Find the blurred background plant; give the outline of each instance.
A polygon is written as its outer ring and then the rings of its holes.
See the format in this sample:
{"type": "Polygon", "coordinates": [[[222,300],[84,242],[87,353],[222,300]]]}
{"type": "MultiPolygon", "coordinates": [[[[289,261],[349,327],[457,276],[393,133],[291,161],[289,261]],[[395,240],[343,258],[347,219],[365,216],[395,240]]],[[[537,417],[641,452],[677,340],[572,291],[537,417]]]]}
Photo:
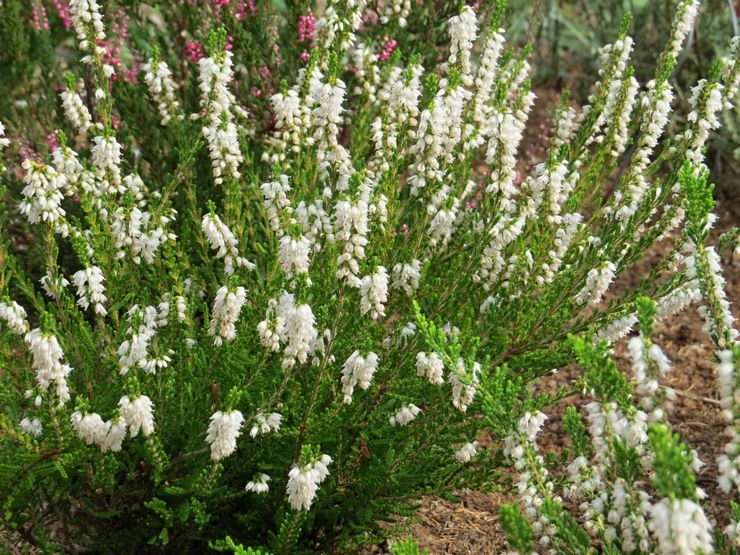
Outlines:
{"type": "MultiPolygon", "coordinates": [[[[641,83],[652,79],[653,63],[670,29],[672,15],[679,4],[679,0],[601,0],[597,2],[586,0],[513,0],[509,5],[507,29],[512,40],[533,44],[533,67],[537,69],[534,80],[535,88],[569,89],[577,103],[583,103],[598,75],[595,53],[619,26],[623,13],[633,13],[633,29],[639,29],[639,47],[634,54],[635,76],[641,83]]],[[[683,125],[691,86],[702,76],[702,69],[727,54],[727,37],[739,35],[740,2],[736,0],[708,0],[703,2],[695,28],[687,39],[687,44],[679,58],[671,81],[677,96],[674,126],[683,125]]],[[[740,186],[736,178],[740,173],[740,111],[735,106],[723,113],[723,128],[711,139],[707,156],[717,185],[717,193],[729,200],[740,200],[740,186]]]]}

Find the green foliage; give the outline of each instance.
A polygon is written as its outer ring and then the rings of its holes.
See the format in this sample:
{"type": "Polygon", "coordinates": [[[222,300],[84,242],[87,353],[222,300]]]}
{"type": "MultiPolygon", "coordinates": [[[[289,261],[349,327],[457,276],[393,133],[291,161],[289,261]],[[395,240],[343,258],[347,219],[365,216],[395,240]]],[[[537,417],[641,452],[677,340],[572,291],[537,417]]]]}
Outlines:
{"type": "Polygon", "coordinates": [[[591,391],[594,396],[606,402],[614,402],[624,409],[630,407],[630,386],[624,373],[619,370],[610,355],[608,342],[602,340],[595,344],[583,338],[572,337],[571,342],[578,358],[579,363],[585,372],[584,378],[586,387],[591,391]]]}
{"type": "Polygon", "coordinates": [[[502,528],[506,535],[508,548],[514,551],[521,553],[532,553],[535,547],[535,543],[531,527],[526,517],[522,514],[517,505],[513,504],[502,504],[500,508],[499,519],[502,528]]]}
{"type": "Polygon", "coordinates": [[[409,536],[402,540],[394,542],[391,547],[391,553],[394,555],[425,555],[429,552],[425,549],[421,549],[417,541],[411,536],[409,536]]]}
{"type": "Polygon", "coordinates": [[[653,479],[653,486],[660,495],[672,499],[687,499],[696,500],[696,484],[694,474],[692,470],[694,455],[690,449],[681,441],[678,435],[671,432],[669,428],[663,425],[654,425],[650,430],[649,436],[651,448],[654,454],[654,463],[655,475],[653,479]]]}
{"type": "Polygon", "coordinates": [[[573,450],[576,456],[587,454],[590,451],[589,440],[584,422],[582,417],[576,408],[572,406],[568,406],[563,417],[563,425],[573,445],[573,450]]]}
{"type": "MultiPolygon", "coordinates": [[[[391,535],[380,521],[413,514],[420,496],[490,486],[504,460],[504,442],[522,420],[585,387],[601,400],[634,410],[629,384],[610,358],[606,343],[583,340],[636,310],[648,336],[655,310],[640,295],[662,298],[687,280],[672,271],[673,250],[625,293],[604,296],[612,281],[635,266],[672,225],[672,216],[685,200],[688,217],[705,233],[710,195],[693,167],[680,169],[688,144],[657,144],[651,163],[640,169],[626,146],[642,137],[640,110],[628,105],[631,77],[640,73],[614,51],[605,57],[589,111],[576,119],[565,93],[555,114],[559,123],[576,122],[572,135],[552,136],[544,160],[516,183],[516,153],[533,97],[528,61],[539,51],[533,39],[520,49],[503,44],[488,76],[478,54],[506,20],[520,15],[502,0],[481,3],[477,15],[461,2],[425,2],[404,14],[385,11],[390,3],[317,3],[300,0],[247,4],[179,1],[104,3],[100,31],[92,15],[70,30],[51,2],[0,1],[0,73],[3,163],[0,203],[0,438],[1,525],[18,533],[29,549],[47,553],[75,549],[109,553],[228,551],[251,554],[349,551],[391,535]],[[466,44],[451,47],[450,16],[478,17],[480,36],[468,68],[466,44]],[[538,378],[579,360],[585,376],[553,393],[533,393],[538,378]],[[495,436],[468,461],[456,454],[462,445],[472,444],[484,428],[495,436]],[[646,189],[627,219],[614,219],[627,209],[634,177],[644,177],[646,189]],[[297,21],[314,14],[328,18],[310,38],[300,36],[297,21]],[[440,361],[431,377],[418,367],[422,351],[440,361]],[[318,487],[300,487],[309,502],[295,503],[296,475],[318,487]],[[34,12],[47,7],[49,29],[34,27],[34,12]],[[414,405],[414,418],[401,423],[396,414],[414,405]],[[244,486],[265,473],[267,489],[244,486]],[[678,175],[684,192],[670,193],[678,175]],[[312,465],[330,455],[321,473],[312,465]],[[72,111],[59,92],[78,102],[72,111]]],[[[561,529],[553,544],[564,551],[590,550],[588,540],[550,493],[551,483],[541,484],[545,513],[561,529]]],[[[534,549],[533,530],[516,508],[506,506],[501,515],[512,545],[524,553],[534,549]]],[[[564,420],[576,454],[591,456],[584,423],[574,408],[564,420]]],[[[637,476],[635,451],[616,442],[616,476],[637,476]]],[[[733,78],[727,64],[714,66],[712,83],[733,78]]],[[[676,60],[660,58],[656,74],[666,79],[676,60]]],[[[413,539],[395,545],[395,553],[418,553],[413,539]]],[[[610,41],[627,33],[627,19],[609,29],[610,41]]]]}

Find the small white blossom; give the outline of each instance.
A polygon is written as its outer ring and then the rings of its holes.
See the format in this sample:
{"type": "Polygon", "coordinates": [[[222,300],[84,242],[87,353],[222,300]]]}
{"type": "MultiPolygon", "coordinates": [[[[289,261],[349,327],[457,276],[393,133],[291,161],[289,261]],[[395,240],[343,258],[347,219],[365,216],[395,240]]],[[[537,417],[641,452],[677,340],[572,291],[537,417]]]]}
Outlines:
{"type": "Polygon", "coordinates": [[[232,454],[236,448],[236,442],[241,432],[240,429],[244,419],[240,411],[236,410],[232,410],[227,412],[218,411],[212,415],[207,433],[206,440],[211,446],[211,460],[218,461],[232,454]]]}
{"type": "Polygon", "coordinates": [[[266,434],[266,433],[279,431],[282,419],[282,415],[278,413],[272,413],[266,416],[260,411],[255,417],[255,421],[250,431],[250,436],[254,438],[261,434],[266,434]]]}
{"type": "Polygon", "coordinates": [[[416,358],[416,367],[418,376],[423,377],[427,377],[430,383],[436,385],[440,385],[444,383],[444,379],[443,375],[444,369],[444,364],[438,354],[433,352],[428,355],[424,352],[418,352],[416,358]]]}
{"type": "Polygon", "coordinates": [[[65,210],[61,206],[63,195],[61,191],[67,182],[65,176],[59,173],[54,167],[34,162],[27,158],[22,164],[25,173],[23,179],[25,186],[22,191],[24,199],[20,206],[20,212],[26,216],[31,224],[42,222],[56,223],[59,219],[65,215],[65,210]]]}
{"type": "Polygon", "coordinates": [[[288,495],[288,499],[292,509],[297,511],[304,510],[309,510],[312,504],[318,490],[318,485],[324,481],[329,474],[327,466],[333,461],[328,455],[323,455],[320,459],[306,465],[300,466],[293,466],[289,473],[289,478],[286,490],[288,495]]]}
{"type": "Polygon", "coordinates": [[[474,441],[474,442],[465,444],[461,447],[455,452],[455,458],[460,464],[464,464],[470,462],[477,452],[477,448],[478,442],[474,441]]]}
{"type": "Polygon", "coordinates": [[[388,275],[386,269],[382,266],[378,266],[376,272],[362,278],[360,285],[361,302],[360,307],[361,314],[366,314],[369,312],[371,318],[376,320],[385,315],[384,303],[387,302],[388,290],[388,275]]]}
{"type": "Polygon", "coordinates": [[[304,235],[294,238],[288,235],[284,235],[280,240],[279,249],[279,261],[287,279],[290,280],[298,274],[308,273],[310,260],[311,248],[311,243],[304,235]]]}
{"type": "Polygon", "coordinates": [[[80,133],[85,135],[92,125],[92,118],[88,109],[80,96],[76,91],[66,88],[60,94],[65,117],[74,128],[80,133]]]}
{"type": "Polygon", "coordinates": [[[228,227],[220,219],[217,215],[208,213],[204,216],[202,222],[202,230],[209,242],[212,249],[216,251],[216,258],[224,258],[225,266],[225,275],[232,275],[236,267],[243,267],[252,270],[256,266],[238,253],[238,243],[234,235],[228,227]]]}
{"type": "Polygon", "coordinates": [[[592,305],[598,305],[602,297],[609,287],[614,278],[616,270],[616,266],[611,262],[606,262],[598,269],[591,269],[587,275],[586,284],[579,292],[576,296],[576,303],[581,304],[588,303],[592,305]]]}
{"type": "Polygon", "coordinates": [[[170,70],[165,61],[151,59],[141,67],[144,74],[144,80],[151,96],[157,104],[157,108],[161,118],[161,125],[166,126],[172,118],[183,119],[182,114],[178,114],[179,104],[175,97],[175,84],[170,70]]]}
{"type": "Polygon", "coordinates": [[[32,366],[36,373],[36,380],[41,390],[46,391],[53,382],[60,405],[71,399],[65,377],[71,372],[70,366],[61,362],[64,355],[56,337],[49,333],[42,332],[40,328],[36,328],[25,335],[25,340],[33,356],[32,366]]]}
{"type": "Polygon", "coordinates": [[[373,376],[377,369],[379,360],[377,354],[371,352],[364,356],[357,350],[348,357],[343,366],[342,376],[341,380],[344,397],[343,403],[347,404],[351,403],[354,388],[357,384],[363,391],[368,389],[373,376]]]}
{"type": "Polygon", "coordinates": [[[405,264],[399,263],[395,265],[393,269],[391,289],[401,288],[407,296],[411,296],[418,287],[421,276],[421,262],[415,258],[410,264],[405,264]]]}
{"type": "Polygon", "coordinates": [[[658,550],[661,554],[672,555],[686,555],[700,553],[713,553],[713,545],[712,527],[700,506],[689,499],[672,499],[665,498],[652,506],[650,516],[650,525],[656,537],[658,550]]]}
{"type": "Polygon", "coordinates": [[[413,404],[404,404],[401,409],[389,418],[389,423],[393,426],[405,426],[415,419],[417,415],[421,412],[420,408],[413,404]]]}
{"type": "Polygon", "coordinates": [[[97,315],[105,316],[107,312],[103,304],[108,300],[105,294],[104,277],[99,267],[95,266],[91,266],[77,272],[72,276],[72,280],[77,290],[79,298],[77,304],[86,310],[92,304],[97,315]]]}
{"type": "Polygon", "coordinates": [[[27,321],[27,317],[25,309],[14,301],[8,301],[8,303],[0,301],[0,320],[6,321],[5,322],[12,333],[16,335],[23,335],[27,333],[29,329],[29,325],[27,321]]]}
{"type": "Polygon", "coordinates": [[[20,426],[23,431],[38,438],[42,434],[43,430],[43,427],[40,420],[36,417],[29,419],[28,417],[24,417],[20,422],[20,426]]]}
{"type": "Polygon", "coordinates": [[[222,344],[224,339],[229,342],[234,340],[236,336],[236,323],[242,308],[246,300],[246,291],[244,287],[239,286],[233,292],[226,286],[222,286],[217,292],[212,311],[210,324],[208,330],[208,335],[217,335],[214,339],[214,344],[218,346],[222,344]]]}
{"type": "Polygon", "coordinates": [[[119,402],[119,407],[123,418],[128,426],[131,437],[136,437],[140,430],[144,436],[148,436],[152,434],[154,430],[153,408],[153,404],[150,398],[145,395],[139,395],[132,400],[127,396],[122,397],[119,402]]]}
{"type": "Polygon", "coordinates": [[[271,479],[269,475],[262,473],[260,473],[247,483],[245,487],[245,491],[252,492],[258,494],[266,493],[269,489],[268,483],[271,479]]]}

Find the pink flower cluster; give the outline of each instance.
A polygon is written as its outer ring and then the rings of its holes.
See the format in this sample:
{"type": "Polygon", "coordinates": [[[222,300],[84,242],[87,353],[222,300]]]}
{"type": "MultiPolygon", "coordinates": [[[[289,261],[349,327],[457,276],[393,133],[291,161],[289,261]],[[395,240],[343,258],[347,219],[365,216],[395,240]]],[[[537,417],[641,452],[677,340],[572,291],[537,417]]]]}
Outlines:
{"type": "Polygon", "coordinates": [[[298,38],[297,42],[300,44],[304,42],[312,42],[315,37],[315,31],[316,19],[312,13],[313,12],[309,9],[307,14],[299,16],[297,24],[298,30],[298,38]]]}
{"type": "Polygon", "coordinates": [[[59,17],[66,30],[70,30],[72,27],[72,21],[70,11],[69,0],[54,0],[54,5],[57,11],[59,17]]]}
{"type": "Polygon", "coordinates": [[[41,6],[40,8],[34,8],[32,12],[32,22],[35,29],[41,31],[49,31],[49,22],[47,17],[47,13],[45,7],[41,6]]]}
{"type": "Polygon", "coordinates": [[[205,51],[203,46],[200,42],[196,41],[191,41],[186,44],[184,54],[193,62],[197,62],[205,56],[205,51]]]}
{"type": "Polygon", "coordinates": [[[388,61],[396,48],[398,43],[395,39],[389,39],[386,35],[383,38],[384,43],[381,52],[378,57],[378,61],[388,61]]]}
{"type": "Polygon", "coordinates": [[[242,20],[246,18],[247,14],[248,10],[252,16],[256,16],[257,9],[254,0],[248,0],[244,1],[240,0],[233,2],[230,0],[211,0],[216,9],[229,8],[230,14],[238,20],[242,20]]]}
{"type": "MultiPolygon", "coordinates": [[[[311,10],[309,9],[307,14],[299,16],[297,24],[298,32],[297,44],[309,43],[309,50],[312,48],[312,44],[315,38],[315,33],[316,19],[311,10]]],[[[307,63],[310,58],[310,54],[306,49],[300,53],[300,58],[302,62],[307,63]]]]}

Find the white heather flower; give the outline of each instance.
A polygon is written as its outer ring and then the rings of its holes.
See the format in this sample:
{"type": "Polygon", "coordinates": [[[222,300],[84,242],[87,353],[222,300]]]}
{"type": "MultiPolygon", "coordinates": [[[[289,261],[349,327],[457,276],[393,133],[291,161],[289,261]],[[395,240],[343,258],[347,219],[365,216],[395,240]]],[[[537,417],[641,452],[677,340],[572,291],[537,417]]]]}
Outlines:
{"type": "Polygon", "coordinates": [[[48,271],[46,274],[39,279],[39,282],[46,294],[53,299],[59,299],[62,290],[69,286],[69,281],[62,274],[58,274],[54,279],[48,271]]]}
{"type": "Polygon", "coordinates": [[[692,109],[686,118],[691,125],[684,133],[687,145],[686,157],[696,165],[702,164],[704,157],[704,146],[709,137],[710,132],[720,127],[720,122],[717,114],[723,109],[723,92],[724,88],[721,83],[712,83],[702,78],[692,89],[692,93],[689,102],[692,109]]]}
{"type": "Polygon", "coordinates": [[[329,178],[329,168],[334,169],[339,177],[336,182],[336,190],[342,190],[346,189],[351,175],[353,171],[352,164],[348,151],[339,142],[339,130],[342,123],[343,103],[346,89],[346,85],[342,80],[337,78],[330,82],[324,81],[324,77],[316,66],[309,76],[309,96],[312,100],[313,107],[311,114],[314,131],[313,137],[317,149],[316,156],[319,169],[319,177],[323,182],[329,178]]]}
{"type": "Polygon", "coordinates": [[[117,452],[121,451],[122,447],[122,443],[127,431],[127,423],[121,416],[111,421],[106,422],[107,429],[107,433],[100,446],[102,452],[112,451],[117,452]]]}
{"type": "Polygon", "coordinates": [[[105,39],[104,27],[100,11],[100,7],[97,0],[70,0],[69,4],[70,14],[77,36],[80,41],[80,49],[85,51],[95,46],[93,41],[101,41],[105,39]],[[92,33],[88,35],[88,26],[90,26],[92,33]]]}
{"type": "Polygon", "coordinates": [[[474,442],[465,444],[456,451],[454,455],[456,460],[461,464],[464,464],[470,462],[477,452],[477,448],[478,442],[474,441],[474,442]]]}
{"type": "Polygon", "coordinates": [[[669,555],[687,555],[701,553],[713,553],[712,527],[700,506],[689,499],[672,499],[665,498],[653,505],[650,511],[650,525],[657,540],[658,553],[669,555]]]}
{"type": "Polygon", "coordinates": [[[289,479],[286,490],[289,502],[293,510],[309,510],[312,504],[318,490],[318,485],[324,481],[329,474],[327,466],[333,461],[328,455],[323,455],[320,459],[303,466],[293,466],[289,473],[289,479]]]}
{"type": "Polygon", "coordinates": [[[338,201],[335,206],[334,217],[335,234],[336,240],[342,244],[342,252],[337,259],[337,278],[348,278],[349,284],[358,288],[361,280],[356,276],[359,272],[359,261],[365,258],[365,247],[368,242],[367,235],[369,231],[368,218],[368,203],[361,198],[354,202],[344,199],[338,201]]]}
{"type": "Polygon", "coordinates": [[[70,399],[66,378],[72,369],[68,365],[61,362],[64,355],[56,337],[51,334],[42,332],[40,328],[36,328],[25,335],[25,340],[33,356],[32,366],[36,373],[36,381],[43,392],[53,383],[61,405],[70,399]]]}
{"type": "Polygon", "coordinates": [[[389,418],[389,423],[393,426],[405,426],[415,419],[417,415],[421,412],[420,408],[413,404],[404,404],[401,409],[389,418]]]}
{"type": "MultiPolygon", "coordinates": [[[[174,241],[177,236],[166,231],[165,226],[174,219],[174,210],[168,215],[160,215],[158,225],[154,223],[150,212],[140,210],[135,206],[129,210],[123,207],[116,208],[111,217],[111,234],[114,240],[118,258],[123,259],[129,254],[134,263],[140,264],[143,260],[147,263],[151,264],[159,247],[168,240],[174,241]]],[[[128,176],[122,180],[130,185],[135,181],[141,181],[138,177],[128,176]]],[[[127,190],[131,190],[128,185],[127,190]]]]}
{"type": "Polygon", "coordinates": [[[20,305],[14,301],[8,301],[8,303],[0,301],[0,320],[4,320],[11,332],[16,335],[23,335],[27,333],[29,329],[25,309],[20,305]]]}
{"type": "Polygon", "coordinates": [[[287,196],[290,191],[289,176],[282,174],[272,181],[263,183],[260,188],[264,198],[264,204],[267,209],[267,213],[271,229],[281,238],[285,232],[282,225],[281,212],[290,210],[291,203],[287,196]]]}
{"type": "Polygon", "coordinates": [[[302,365],[306,362],[318,337],[318,332],[315,326],[315,318],[309,304],[295,306],[292,295],[284,293],[280,300],[281,307],[278,313],[282,313],[285,320],[285,335],[287,339],[287,344],[284,351],[285,357],[282,364],[284,368],[292,367],[296,360],[302,365]]]}
{"type": "Polygon", "coordinates": [[[66,88],[60,94],[65,117],[74,128],[80,133],[85,135],[92,125],[92,119],[89,111],[79,94],[76,91],[66,88]]]}
{"type": "Polygon", "coordinates": [[[199,85],[201,93],[201,105],[206,111],[206,123],[202,128],[202,132],[207,141],[212,164],[212,170],[215,183],[220,185],[225,179],[238,179],[241,175],[238,169],[243,160],[240,149],[237,128],[233,121],[233,112],[236,102],[234,95],[229,91],[228,86],[232,76],[232,53],[228,51],[221,51],[214,57],[204,57],[199,60],[199,85]]]}
{"type": "Polygon", "coordinates": [[[165,314],[160,314],[154,306],[145,307],[142,311],[136,304],[127,313],[127,321],[130,326],[126,331],[127,338],[119,347],[117,352],[119,357],[119,365],[121,369],[121,374],[125,375],[130,369],[137,366],[150,373],[154,373],[156,369],[165,366],[164,362],[169,362],[169,356],[158,359],[149,357],[148,348],[157,331],[157,327],[166,324],[166,317],[162,318],[165,314]]]}
{"type": "Polygon", "coordinates": [[[457,363],[457,369],[449,373],[449,380],[452,386],[453,400],[453,405],[462,412],[466,412],[469,405],[473,402],[476,391],[475,385],[478,381],[478,375],[480,371],[480,363],[474,362],[472,371],[467,379],[461,379],[461,376],[465,376],[467,373],[464,360],[460,357],[457,363]]]}
{"type": "Polygon", "coordinates": [[[258,494],[266,493],[269,489],[268,483],[271,479],[269,475],[262,473],[257,475],[245,485],[245,491],[252,492],[258,494]]]}
{"type": "Polygon", "coordinates": [[[416,363],[417,375],[421,377],[427,377],[430,383],[436,385],[440,385],[444,383],[444,379],[443,374],[445,365],[437,353],[433,352],[428,355],[424,352],[418,352],[416,358],[416,363]]]}
{"type": "Polygon", "coordinates": [[[211,247],[216,253],[216,258],[224,258],[225,266],[225,274],[230,275],[234,273],[235,267],[242,267],[252,270],[256,266],[245,258],[240,256],[238,250],[238,243],[234,235],[225,223],[223,223],[217,215],[208,213],[204,216],[202,222],[202,231],[208,240],[211,247]]]}
{"type": "Polygon", "coordinates": [[[208,330],[208,335],[217,335],[214,339],[214,344],[218,346],[222,344],[224,339],[229,342],[234,340],[236,336],[236,323],[239,317],[240,312],[246,300],[246,290],[242,286],[237,287],[234,291],[230,291],[227,286],[222,286],[217,292],[211,316],[211,320],[208,330]]]}
{"type": "Polygon", "coordinates": [[[127,396],[122,397],[119,402],[119,407],[123,418],[129,428],[130,437],[136,437],[140,430],[144,436],[148,436],[152,434],[154,430],[153,408],[153,404],[150,398],[145,395],[140,395],[132,400],[127,396]]]}
{"type": "Polygon", "coordinates": [[[666,52],[667,56],[674,58],[678,57],[682,49],[684,40],[693,28],[700,4],[699,0],[684,0],[679,7],[671,31],[668,48],[666,52]]]}
{"type": "Polygon", "coordinates": [[[470,60],[470,56],[473,44],[477,35],[477,18],[475,13],[471,7],[465,5],[459,15],[452,17],[449,21],[450,49],[449,65],[459,64],[461,71],[461,76],[464,84],[468,86],[472,84],[472,66],[470,60]]]}
{"type": "Polygon", "coordinates": [[[66,178],[51,166],[37,163],[27,158],[22,164],[25,173],[23,179],[25,186],[22,191],[24,199],[20,206],[20,212],[27,216],[29,222],[33,224],[40,222],[56,223],[66,213],[60,206],[63,197],[62,190],[66,183],[66,178]]]}
{"type": "Polygon", "coordinates": [[[1,121],[0,124],[0,153],[2,153],[2,150],[10,145],[10,141],[5,135],[5,129],[4,125],[1,121]]]}
{"type": "Polygon", "coordinates": [[[693,281],[685,285],[674,290],[656,301],[656,320],[662,320],[672,316],[682,311],[691,304],[701,299],[701,293],[697,283],[694,279],[693,281]]]}
{"type": "Polygon", "coordinates": [[[78,435],[85,441],[87,445],[101,445],[105,440],[108,430],[106,424],[102,419],[98,413],[85,413],[84,415],[77,410],[71,416],[71,422],[78,435]]]}
{"type": "Polygon", "coordinates": [[[228,412],[218,411],[212,415],[207,433],[206,440],[211,446],[211,460],[218,461],[232,454],[236,448],[236,442],[241,432],[240,429],[244,419],[241,412],[237,410],[232,410],[228,412]]]}
{"type": "Polygon", "coordinates": [[[43,432],[43,427],[40,420],[36,417],[29,419],[28,417],[24,417],[20,422],[20,428],[25,432],[38,438],[43,432]]]}
{"type": "Polygon", "coordinates": [[[121,147],[114,135],[108,136],[96,135],[93,140],[94,144],[91,150],[91,161],[96,169],[96,174],[100,182],[101,187],[100,194],[108,194],[114,192],[121,192],[121,172],[120,168],[121,160],[121,147]]]}
{"type": "Polygon", "coordinates": [[[360,307],[360,311],[363,315],[369,312],[372,319],[376,320],[385,315],[385,311],[384,304],[387,300],[388,292],[388,275],[386,269],[382,266],[378,266],[376,272],[362,278],[360,285],[361,300],[360,307]]]}
{"type": "Polygon", "coordinates": [[[261,434],[266,434],[266,433],[279,431],[282,419],[282,415],[278,413],[272,413],[268,416],[266,416],[260,411],[255,417],[255,421],[250,431],[250,436],[254,438],[261,434]]]}
{"type": "Polygon", "coordinates": [[[166,62],[159,60],[151,59],[141,67],[144,74],[144,80],[147,85],[150,94],[156,103],[161,119],[161,125],[167,125],[172,118],[182,119],[182,114],[178,115],[179,102],[175,99],[175,84],[173,80],[171,72],[166,62]]]}
{"type": "Polygon", "coordinates": [[[352,400],[352,394],[356,385],[366,391],[369,387],[373,376],[377,369],[379,360],[377,354],[370,352],[366,356],[362,356],[358,350],[355,350],[344,363],[343,368],[341,381],[345,404],[350,404],[352,400]]]}
{"type": "Polygon", "coordinates": [[[304,235],[294,238],[288,235],[283,235],[280,240],[279,251],[279,258],[280,264],[288,280],[292,279],[298,274],[308,273],[310,260],[311,248],[311,243],[304,235]]]}
{"type": "Polygon", "coordinates": [[[475,122],[480,132],[485,130],[491,110],[490,102],[492,98],[492,92],[499,68],[498,63],[505,41],[503,29],[491,29],[488,34],[480,61],[480,65],[476,73],[475,82],[476,95],[474,101],[475,110],[474,115],[475,122]]]}
{"type": "Polygon", "coordinates": [[[269,300],[266,318],[258,324],[257,329],[260,339],[261,344],[272,351],[277,352],[280,348],[281,340],[286,339],[285,330],[285,318],[287,314],[284,310],[292,309],[292,295],[285,298],[290,302],[283,304],[284,313],[278,313],[273,317],[278,308],[278,301],[274,299],[269,300]]]}
{"type": "Polygon", "coordinates": [[[490,241],[484,248],[480,263],[480,268],[473,277],[474,281],[483,282],[483,288],[488,292],[499,277],[505,265],[504,251],[508,245],[515,241],[523,231],[526,220],[524,216],[515,217],[503,216],[494,225],[488,233],[490,241]]]}
{"type": "Polygon", "coordinates": [[[93,303],[96,314],[104,316],[108,313],[103,304],[108,300],[105,294],[104,277],[99,267],[95,266],[91,266],[77,272],[72,276],[72,280],[77,290],[79,298],[77,304],[85,310],[93,303]]]}
{"type": "MultiPolygon", "coordinates": [[[[734,326],[734,319],[726,293],[725,280],[722,274],[721,261],[714,247],[710,246],[703,249],[706,256],[706,270],[708,274],[705,278],[711,291],[707,293],[707,301],[713,297],[716,304],[710,305],[704,305],[699,308],[699,313],[705,318],[705,328],[710,335],[719,338],[721,347],[726,347],[725,330],[731,341],[735,341],[738,336],[738,331],[734,326]]],[[[701,251],[693,245],[695,264],[703,264],[701,257],[701,251]]]]}
{"type": "Polygon", "coordinates": [[[187,307],[185,297],[181,296],[177,296],[175,299],[177,315],[177,319],[179,323],[184,323],[187,318],[187,307]]]}
{"type": "Polygon", "coordinates": [[[414,336],[416,332],[416,325],[412,320],[403,327],[400,334],[401,336],[401,341],[405,344],[409,338],[414,336]]]}
{"type": "Polygon", "coordinates": [[[717,458],[719,470],[718,482],[721,489],[727,493],[740,490],[740,432],[734,416],[738,412],[737,401],[740,397],[740,387],[737,382],[737,363],[734,359],[732,350],[727,349],[717,353],[719,361],[717,365],[717,376],[720,386],[720,402],[723,416],[727,423],[726,433],[730,438],[724,449],[725,453],[717,458]]]}
{"type": "Polygon", "coordinates": [[[614,278],[616,270],[616,266],[611,262],[606,262],[598,269],[591,269],[587,275],[586,284],[579,292],[576,296],[576,302],[581,305],[587,302],[592,305],[597,305],[608,288],[614,278]]]}
{"type": "Polygon", "coordinates": [[[405,264],[399,263],[395,265],[393,269],[391,289],[401,288],[407,296],[411,296],[418,287],[421,276],[421,262],[415,258],[410,264],[405,264]]]}

